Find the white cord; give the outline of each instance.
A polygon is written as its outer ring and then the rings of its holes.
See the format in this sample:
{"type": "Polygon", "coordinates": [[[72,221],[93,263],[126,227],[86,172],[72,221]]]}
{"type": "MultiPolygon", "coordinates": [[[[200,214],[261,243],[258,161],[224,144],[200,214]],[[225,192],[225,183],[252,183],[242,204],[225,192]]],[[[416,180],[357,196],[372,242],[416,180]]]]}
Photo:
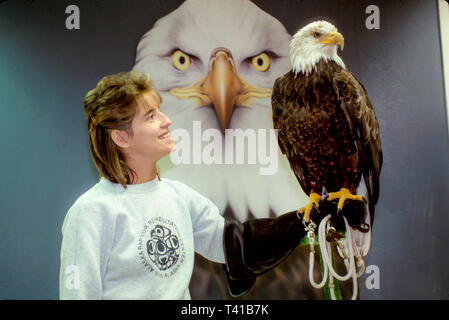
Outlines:
{"type": "Polygon", "coordinates": [[[310,246],[309,261],[309,280],[311,284],[314,288],[320,289],[320,288],[324,287],[328,277],[328,269],[326,264],[323,264],[323,275],[322,280],[320,283],[316,283],[314,279],[314,259],[315,247],[314,242],[315,244],[315,234],[313,230],[310,230],[308,233],[309,242],[310,246]]]}
{"type": "Polygon", "coordinates": [[[335,288],[334,279],[332,275],[333,274],[329,274],[329,289],[332,301],[333,300],[337,300],[335,293],[335,288]]]}
{"type": "MultiPolygon", "coordinates": [[[[353,286],[353,293],[351,299],[354,300],[357,298],[358,286],[357,280],[363,273],[365,269],[365,265],[362,256],[368,253],[364,250],[359,248],[355,242],[352,234],[352,230],[349,225],[346,218],[343,215],[346,231],[346,240],[337,240],[337,250],[339,254],[344,260],[345,266],[347,270],[347,274],[343,276],[338,274],[333,267],[332,262],[332,253],[330,244],[326,239],[326,235],[331,227],[330,220],[331,216],[329,213],[320,223],[318,230],[318,243],[323,261],[323,277],[320,283],[316,283],[313,278],[314,264],[314,247],[315,237],[314,228],[309,229],[308,236],[310,245],[309,262],[309,280],[312,286],[318,289],[324,287],[324,286],[329,278],[329,287],[332,300],[336,300],[334,282],[334,278],[340,281],[345,281],[352,278],[353,286]]],[[[368,238],[370,238],[370,234],[368,234],[368,238]]]]}
{"type": "MultiPolygon", "coordinates": [[[[349,252],[348,251],[349,260],[349,264],[348,273],[343,276],[338,274],[333,267],[332,262],[331,251],[326,249],[327,245],[326,235],[329,230],[330,224],[328,223],[328,219],[320,223],[318,234],[319,239],[319,243],[323,259],[328,266],[330,272],[334,277],[340,281],[346,281],[351,277],[353,272],[355,268],[354,253],[353,254],[352,239],[351,234],[348,228],[346,234],[349,252]]],[[[346,219],[345,217],[342,218],[346,219]]]]}

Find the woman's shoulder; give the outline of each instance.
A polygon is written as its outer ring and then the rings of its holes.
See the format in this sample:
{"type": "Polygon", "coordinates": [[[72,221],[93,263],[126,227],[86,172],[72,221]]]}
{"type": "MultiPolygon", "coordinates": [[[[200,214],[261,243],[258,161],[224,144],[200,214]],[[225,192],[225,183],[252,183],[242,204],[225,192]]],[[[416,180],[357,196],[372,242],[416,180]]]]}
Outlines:
{"type": "Polygon", "coordinates": [[[104,188],[103,183],[101,180],[95,184],[77,198],[74,204],[79,204],[79,205],[95,203],[96,202],[102,202],[100,201],[104,198],[108,198],[111,194],[108,190],[104,188]]]}
{"type": "Polygon", "coordinates": [[[115,201],[116,197],[110,192],[101,187],[101,183],[99,182],[86,191],[77,198],[69,209],[68,214],[75,215],[82,215],[89,214],[89,216],[96,215],[103,215],[110,214],[110,208],[115,207],[115,201]]]}
{"type": "Polygon", "coordinates": [[[114,224],[116,213],[116,207],[111,198],[110,198],[100,190],[99,191],[94,185],[93,187],[78,197],[70,207],[67,212],[62,225],[62,234],[74,232],[81,229],[88,230],[98,230],[99,227],[109,229],[109,226],[113,226],[114,224]]]}

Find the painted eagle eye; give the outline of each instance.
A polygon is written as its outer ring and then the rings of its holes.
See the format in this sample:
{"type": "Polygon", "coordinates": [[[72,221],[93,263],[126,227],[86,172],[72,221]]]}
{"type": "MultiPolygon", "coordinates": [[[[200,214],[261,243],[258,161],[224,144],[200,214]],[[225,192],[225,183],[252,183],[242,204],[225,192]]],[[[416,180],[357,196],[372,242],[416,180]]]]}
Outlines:
{"type": "Polygon", "coordinates": [[[257,71],[263,72],[269,69],[270,65],[270,60],[269,56],[265,53],[262,53],[258,55],[253,57],[251,60],[252,67],[257,71]]]}
{"type": "Polygon", "coordinates": [[[321,37],[322,34],[319,32],[314,32],[313,36],[315,37],[313,38],[319,39],[317,38],[321,37]]]}
{"type": "Polygon", "coordinates": [[[186,54],[180,50],[177,50],[173,53],[172,58],[172,62],[175,68],[181,71],[185,70],[190,67],[191,60],[190,56],[186,54]]]}

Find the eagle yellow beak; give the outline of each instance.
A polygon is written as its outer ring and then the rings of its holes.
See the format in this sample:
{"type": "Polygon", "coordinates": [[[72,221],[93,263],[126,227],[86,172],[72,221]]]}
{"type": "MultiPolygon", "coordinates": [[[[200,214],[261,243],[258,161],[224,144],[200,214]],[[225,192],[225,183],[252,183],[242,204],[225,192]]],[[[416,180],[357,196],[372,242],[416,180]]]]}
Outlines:
{"type": "Polygon", "coordinates": [[[324,40],[317,42],[321,44],[334,45],[339,45],[341,50],[345,49],[344,48],[344,37],[338,32],[331,32],[326,39],[325,38],[324,40]]]}
{"type": "Polygon", "coordinates": [[[171,89],[170,93],[174,96],[181,99],[193,99],[199,107],[208,105],[212,105],[216,112],[217,117],[223,130],[228,129],[235,106],[249,107],[251,98],[266,98],[271,96],[271,88],[254,88],[239,76],[236,70],[235,64],[231,54],[226,48],[217,48],[212,52],[209,63],[209,68],[207,76],[202,80],[188,87],[171,89]]]}
{"type": "Polygon", "coordinates": [[[231,118],[238,96],[244,93],[245,83],[238,75],[231,54],[223,50],[217,50],[211,57],[209,63],[209,71],[201,86],[200,92],[210,97],[212,103],[221,126],[224,129],[228,128],[231,118]]]}

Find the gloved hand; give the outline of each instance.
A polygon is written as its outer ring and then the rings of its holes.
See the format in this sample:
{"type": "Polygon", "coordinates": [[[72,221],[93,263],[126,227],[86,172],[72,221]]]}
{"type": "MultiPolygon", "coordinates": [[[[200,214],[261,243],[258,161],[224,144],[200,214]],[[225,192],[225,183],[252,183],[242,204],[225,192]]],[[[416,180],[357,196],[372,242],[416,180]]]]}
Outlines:
{"type": "MultiPolygon", "coordinates": [[[[249,220],[243,223],[226,219],[224,233],[224,244],[226,263],[224,270],[230,294],[235,297],[245,294],[255,282],[257,277],[277,266],[289,256],[307,233],[302,218],[297,211],[291,211],[276,218],[258,219],[249,220]]],[[[330,213],[332,216],[331,221],[337,230],[344,230],[344,223],[341,215],[346,215],[350,226],[360,226],[365,216],[365,206],[359,201],[348,202],[339,216],[336,215],[336,203],[322,200],[318,210],[314,208],[309,218],[318,226],[321,220],[330,213]]]]}

